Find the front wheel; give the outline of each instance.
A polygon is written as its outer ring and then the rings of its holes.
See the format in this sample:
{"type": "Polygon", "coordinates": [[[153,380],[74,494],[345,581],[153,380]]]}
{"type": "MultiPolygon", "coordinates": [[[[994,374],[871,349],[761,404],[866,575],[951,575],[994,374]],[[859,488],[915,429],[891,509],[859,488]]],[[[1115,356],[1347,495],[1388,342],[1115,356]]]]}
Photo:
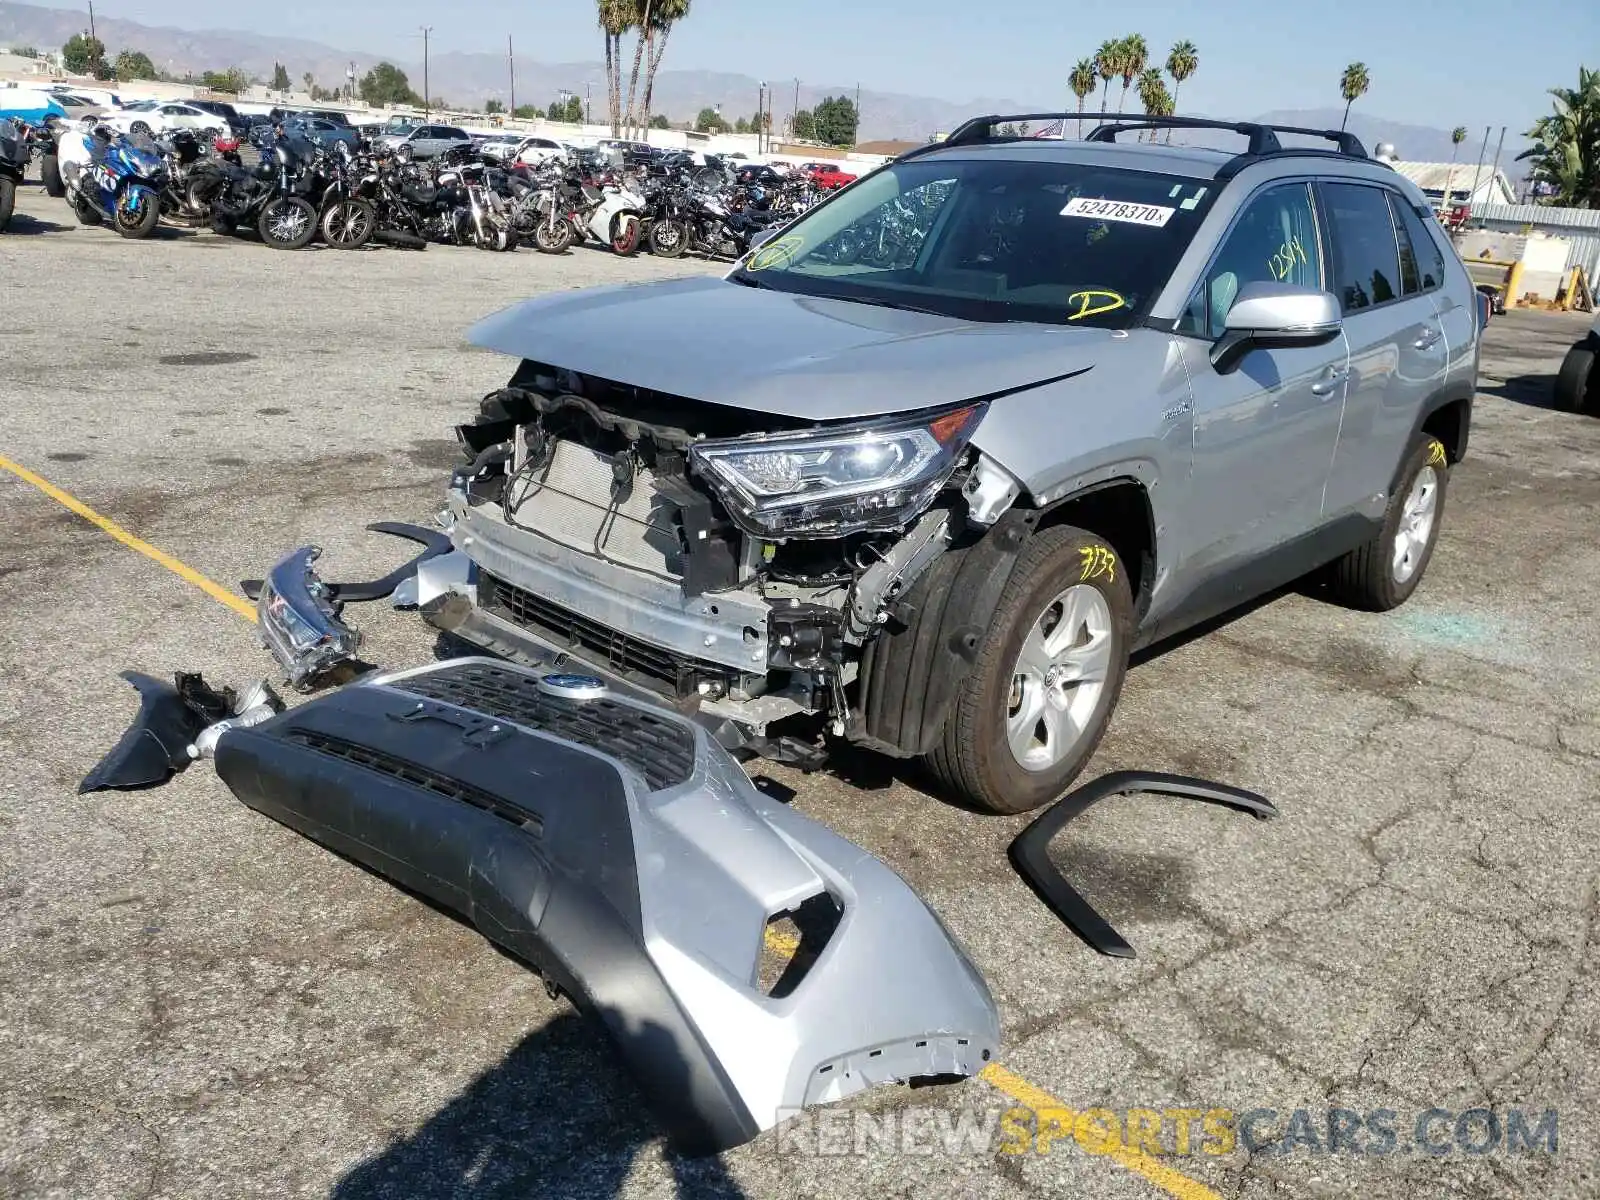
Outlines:
{"type": "Polygon", "coordinates": [[[1042,530],[1025,546],[1010,575],[989,628],[981,636],[973,668],[959,686],[941,741],[924,761],[947,792],[982,809],[1005,815],[1029,811],[1058,798],[1087,762],[1102,738],[1124,682],[1132,636],[1132,594],[1123,562],[1103,537],[1064,525],[1042,530]]]}
{"type": "Polygon", "coordinates": [[[101,217],[99,213],[84,195],[80,191],[73,199],[72,204],[74,213],[80,224],[87,226],[97,226],[101,224],[101,217]]]}
{"type": "Polygon", "coordinates": [[[682,256],[687,249],[688,241],[686,228],[681,222],[670,220],[658,220],[652,225],[649,236],[650,251],[656,256],[670,259],[682,256]]]}
{"type": "Polygon", "coordinates": [[[265,206],[257,223],[262,240],[271,248],[283,250],[300,250],[310,242],[317,231],[318,223],[316,211],[309,202],[299,197],[276,197],[265,206]]]}
{"type": "Polygon", "coordinates": [[[566,251],[572,243],[574,234],[570,222],[564,219],[552,223],[545,219],[541,219],[535,232],[535,246],[541,252],[554,254],[566,251]]]}
{"type": "Polygon", "coordinates": [[[326,244],[335,249],[358,249],[364,246],[372,239],[377,224],[375,211],[369,203],[356,199],[347,199],[331,204],[321,219],[321,232],[326,244]]]}
{"type": "Polygon", "coordinates": [[[124,238],[139,239],[149,236],[156,226],[160,217],[159,199],[153,191],[142,186],[137,185],[126,188],[118,195],[113,215],[116,232],[124,238]]]}
{"type": "Polygon", "coordinates": [[[1408,600],[1421,581],[1435,547],[1441,523],[1449,475],[1449,463],[1444,444],[1430,436],[1422,436],[1409,454],[1398,485],[1391,497],[1381,529],[1370,542],[1335,561],[1328,570],[1333,597],[1352,608],[1376,612],[1392,610],[1408,600]]]}
{"type": "Polygon", "coordinates": [[[641,226],[637,217],[626,215],[617,217],[612,226],[610,245],[614,253],[621,256],[631,256],[638,251],[641,241],[641,226]]]}
{"type": "Polygon", "coordinates": [[[59,158],[56,152],[52,151],[45,154],[41,160],[41,178],[46,194],[53,198],[62,198],[65,194],[65,185],[60,173],[59,158]]]}
{"type": "Polygon", "coordinates": [[[16,185],[14,180],[6,176],[0,176],[0,233],[5,230],[9,224],[14,210],[16,185]]]}
{"type": "Polygon", "coordinates": [[[1573,346],[1566,355],[1558,374],[1554,390],[1555,405],[1558,410],[1600,416],[1600,367],[1597,363],[1597,354],[1594,346],[1584,343],[1573,346]]]}

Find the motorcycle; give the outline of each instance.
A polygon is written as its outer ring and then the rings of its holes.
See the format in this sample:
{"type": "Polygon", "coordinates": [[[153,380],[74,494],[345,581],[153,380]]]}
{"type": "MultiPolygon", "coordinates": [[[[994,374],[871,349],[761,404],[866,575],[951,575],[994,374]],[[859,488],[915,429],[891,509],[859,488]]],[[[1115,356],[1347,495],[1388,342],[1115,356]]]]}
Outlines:
{"type": "Polygon", "coordinates": [[[665,211],[650,224],[650,248],[658,257],[675,258],[690,250],[725,259],[737,259],[747,252],[755,235],[785,222],[782,216],[750,206],[736,212],[721,197],[680,190],[670,194],[663,202],[665,211]]]}
{"type": "Polygon", "coordinates": [[[126,137],[112,136],[73,180],[66,182],[66,197],[81,224],[95,225],[108,221],[120,236],[132,239],[148,237],[161,217],[161,195],[166,185],[167,168],[159,153],[149,144],[138,144],[126,137]]]}
{"type": "Polygon", "coordinates": [[[617,255],[630,256],[638,251],[644,231],[644,218],[647,206],[644,197],[630,187],[610,182],[593,183],[572,174],[542,194],[537,203],[538,223],[534,231],[537,249],[547,253],[563,253],[573,242],[590,239],[610,247],[617,255]]]}
{"type": "Polygon", "coordinates": [[[370,241],[378,227],[377,211],[363,192],[370,193],[376,186],[376,179],[364,170],[346,142],[336,142],[337,149],[326,157],[329,182],[322,195],[320,227],[324,241],[334,249],[359,249],[370,241]]]}
{"type": "Polygon", "coordinates": [[[296,250],[308,245],[318,231],[320,211],[307,197],[321,194],[326,187],[313,163],[311,151],[299,149],[286,139],[275,143],[252,173],[236,168],[229,171],[212,204],[212,228],[220,234],[234,234],[240,227],[254,225],[265,244],[275,249],[296,250]]]}
{"type": "Polygon", "coordinates": [[[20,185],[31,154],[20,126],[10,121],[0,119],[0,232],[4,231],[9,224],[14,208],[16,188],[20,185]]]}

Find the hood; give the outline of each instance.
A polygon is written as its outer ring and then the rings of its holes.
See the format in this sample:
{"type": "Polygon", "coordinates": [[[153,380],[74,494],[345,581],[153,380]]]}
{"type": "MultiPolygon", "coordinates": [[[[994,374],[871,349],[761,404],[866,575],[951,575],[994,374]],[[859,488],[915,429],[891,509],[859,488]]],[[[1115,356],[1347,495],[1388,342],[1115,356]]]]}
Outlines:
{"type": "Polygon", "coordinates": [[[983,323],[751,288],[721,280],[702,278],[606,287],[537,297],[484,319],[467,333],[472,345],[520,358],[718,405],[812,421],[859,418],[946,405],[1028,388],[1091,369],[1111,335],[1108,331],[1027,324],[983,323]]]}

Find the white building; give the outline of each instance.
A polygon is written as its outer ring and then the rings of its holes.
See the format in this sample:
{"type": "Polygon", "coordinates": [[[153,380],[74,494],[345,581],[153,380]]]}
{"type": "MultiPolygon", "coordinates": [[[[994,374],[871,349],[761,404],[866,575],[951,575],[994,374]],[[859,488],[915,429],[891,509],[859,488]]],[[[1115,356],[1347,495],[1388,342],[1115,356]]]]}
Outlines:
{"type": "Polygon", "coordinates": [[[1457,205],[1510,204],[1515,203],[1514,189],[1505,173],[1486,164],[1480,168],[1476,162],[1436,163],[1398,161],[1392,164],[1394,169],[1418,186],[1429,200],[1438,206],[1443,204],[1447,185],[1450,192],[1450,203],[1457,205]]]}

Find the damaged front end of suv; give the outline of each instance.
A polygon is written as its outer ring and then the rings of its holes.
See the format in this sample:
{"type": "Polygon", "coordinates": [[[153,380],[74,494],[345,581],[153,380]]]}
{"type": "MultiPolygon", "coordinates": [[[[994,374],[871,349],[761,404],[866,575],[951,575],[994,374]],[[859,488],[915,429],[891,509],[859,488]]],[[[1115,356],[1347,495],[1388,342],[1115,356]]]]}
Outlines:
{"type": "Polygon", "coordinates": [[[938,733],[937,712],[907,735],[869,719],[862,700],[883,690],[866,676],[875,670],[897,673],[896,693],[913,665],[872,650],[908,624],[907,597],[949,547],[985,532],[972,518],[988,517],[1018,494],[1011,477],[981,465],[969,442],[988,405],[981,401],[865,420],[809,424],[669,395],[526,360],[509,385],[485,398],[478,420],[457,430],[472,461],[453,472],[444,519],[454,545],[476,568],[422,606],[432,624],[490,650],[538,665],[566,666],[571,659],[701,719],[726,747],[810,766],[820,761],[822,730],[902,756],[926,751],[922,724],[938,733]]]}

